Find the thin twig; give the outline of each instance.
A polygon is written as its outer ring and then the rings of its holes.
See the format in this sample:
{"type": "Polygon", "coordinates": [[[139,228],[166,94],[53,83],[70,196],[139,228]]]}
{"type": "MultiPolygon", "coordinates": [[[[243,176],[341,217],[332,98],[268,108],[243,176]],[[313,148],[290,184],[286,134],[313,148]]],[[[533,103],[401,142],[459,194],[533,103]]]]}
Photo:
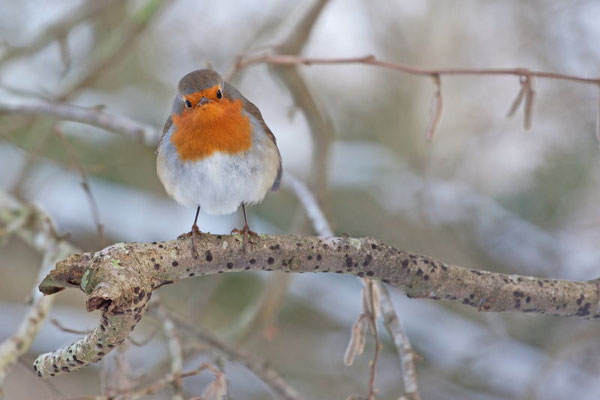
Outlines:
{"type": "Polygon", "coordinates": [[[405,394],[411,400],[420,400],[420,395],[417,380],[414,352],[406,334],[403,329],[392,303],[390,295],[385,285],[377,283],[379,286],[381,294],[381,309],[385,327],[393,339],[399,356],[401,361],[405,394]]]}
{"type": "Polygon", "coordinates": [[[60,129],[56,127],[55,132],[60,139],[67,155],[77,170],[82,180],[81,185],[88,201],[93,221],[96,226],[100,241],[103,239],[103,225],[101,222],[100,215],[97,202],[92,192],[87,174],[78,157],[75,150],[60,129]]]}
{"type": "Polygon", "coordinates": [[[238,363],[244,366],[268,386],[273,393],[275,398],[285,400],[300,400],[300,397],[295,389],[288,384],[280,375],[265,362],[249,354],[243,352],[228,345],[215,336],[190,323],[185,319],[171,312],[171,317],[180,328],[186,330],[201,342],[209,346],[211,349],[223,354],[229,361],[238,363]]]}
{"type": "Polygon", "coordinates": [[[170,356],[170,363],[171,373],[174,378],[172,385],[174,392],[173,400],[183,400],[183,382],[181,378],[179,378],[183,372],[183,356],[182,345],[174,323],[168,311],[158,302],[153,306],[153,310],[157,316],[162,325],[163,331],[167,340],[170,356]]]}
{"type": "Polygon", "coordinates": [[[323,212],[316,198],[307,185],[297,178],[285,172],[282,181],[282,185],[292,190],[302,205],[309,219],[312,223],[313,228],[318,235],[328,237],[335,236],[326,217],[323,212]]]}
{"type": "Polygon", "coordinates": [[[432,107],[431,118],[428,126],[426,132],[426,139],[431,142],[434,138],[438,127],[441,120],[443,109],[443,98],[441,92],[441,81],[439,75],[435,75],[433,78],[436,88],[432,102],[432,107]]]}
{"type": "Polygon", "coordinates": [[[479,75],[512,75],[520,77],[524,76],[558,80],[564,80],[589,84],[600,85],[600,77],[591,78],[552,72],[538,71],[521,68],[426,68],[415,67],[405,64],[382,61],[371,55],[360,57],[338,58],[321,58],[303,57],[291,55],[261,55],[254,57],[240,60],[240,68],[263,63],[282,65],[324,65],[347,64],[364,64],[376,66],[394,70],[414,75],[424,75],[433,77],[437,75],[464,75],[468,76],[479,75]]]}

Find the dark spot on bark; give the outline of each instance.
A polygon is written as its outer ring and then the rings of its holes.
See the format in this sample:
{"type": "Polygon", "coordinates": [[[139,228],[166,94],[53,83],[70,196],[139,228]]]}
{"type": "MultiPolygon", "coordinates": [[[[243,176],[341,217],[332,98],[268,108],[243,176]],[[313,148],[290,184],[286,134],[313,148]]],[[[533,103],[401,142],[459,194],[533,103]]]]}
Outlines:
{"type": "Polygon", "coordinates": [[[157,270],[161,269],[160,268],[160,264],[156,263],[154,265],[154,269],[157,270]]]}
{"type": "Polygon", "coordinates": [[[155,262],[155,258],[153,256],[151,259],[152,262],[155,262]]]}
{"type": "Polygon", "coordinates": [[[517,280],[519,282],[523,281],[522,280],[522,278],[518,277],[517,280]]]}
{"type": "Polygon", "coordinates": [[[134,289],[134,293],[137,294],[139,293],[140,289],[139,287],[135,287],[134,289]]]}
{"type": "Polygon", "coordinates": [[[274,263],[274,259],[273,257],[269,257],[267,260],[267,262],[270,266],[271,265],[274,263]]]}
{"type": "Polygon", "coordinates": [[[158,243],[155,241],[151,243],[154,245],[155,245],[158,243]]]}
{"type": "Polygon", "coordinates": [[[427,274],[423,276],[423,278],[425,281],[429,280],[429,276],[427,274]]]}
{"type": "Polygon", "coordinates": [[[470,298],[464,298],[462,302],[462,304],[465,304],[470,305],[471,303],[469,299],[470,298]]]}
{"type": "Polygon", "coordinates": [[[100,357],[102,357],[106,354],[103,352],[99,352],[96,354],[100,357]]]}
{"type": "MultiPolygon", "coordinates": [[[[251,267],[247,266],[243,269],[245,270],[249,270],[250,268],[251,267]]],[[[263,268],[264,270],[264,267],[263,268]]]]}
{"type": "Polygon", "coordinates": [[[322,258],[321,254],[317,254],[316,256],[316,260],[319,261],[323,260],[322,259],[322,258]]]}
{"type": "Polygon", "coordinates": [[[509,283],[509,280],[507,278],[503,278],[503,280],[505,283],[509,283]]]}
{"type": "Polygon", "coordinates": [[[537,282],[540,287],[543,287],[543,284],[541,280],[538,280],[537,282]]]}
{"type": "Polygon", "coordinates": [[[407,259],[403,259],[405,260],[402,260],[401,265],[402,263],[402,268],[405,269],[408,267],[409,261],[407,259]]]}
{"type": "Polygon", "coordinates": [[[280,245],[278,244],[274,245],[273,245],[269,247],[271,251],[272,250],[278,250],[280,249],[280,245]]]}
{"type": "Polygon", "coordinates": [[[160,243],[158,247],[162,249],[163,248],[165,247],[161,244],[160,243]]]}
{"type": "Polygon", "coordinates": [[[518,290],[517,290],[513,292],[513,296],[516,297],[520,298],[524,297],[524,293],[518,290]]]}
{"type": "Polygon", "coordinates": [[[179,265],[178,262],[179,261],[173,261],[172,264],[173,267],[177,267],[179,265]]]}
{"type": "Polygon", "coordinates": [[[367,271],[366,274],[368,276],[373,276],[374,274],[374,272],[372,271],[367,271]]]}
{"type": "Polygon", "coordinates": [[[423,271],[419,268],[417,271],[416,275],[418,276],[422,276],[423,275],[423,271]]]}
{"type": "Polygon", "coordinates": [[[357,274],[358,277],[363,277],[364,275],[365,274],[361,271],[360,270],[357,274]]]}
{"type": "Polygon", "coordinates": [[[145,291],[143,290],[142,289],[138,296],[138,299],[141,300],[143,299],[145,295],[145,291]]]}
{"type": "Polygon", "coordinates": [[[344,272],[340,270],[339,270],[337,271],[336,272],[336,273],[341,274],[344,272]]]}
{"type": "Polygon", "coordinates": [[[578,309],[575,315],[581,317],[586,316],[590,314],[590,311],[591,303],[587,302],[583,307],[578,308],[578,309]]]}
{"type": "Polygon", "coordinates": [[[364,261],[362,265],[366,267],[367,266],[369,265],[372,260],[372,256],[369,254],[367,254],[364,261]]]}
{"type": "Polygon", "coordinates": [[[321,267],[319,265],[315,265],[314,269],[317,270],[321,267]]]}
{"type": "Polygon", "coordinates": [[[475,295],[474,294],[470,294],[469,298],[471,299],[471,300],[475,298],[475,295]]]}
{"type": "Polygon", "coordinates": [[[515,300],[515,308],[518,309],[521,307],[521,299],[519,298],[515,300]]]}
{"type": "Polygon", "coordinates": [[[70,372],[69,368],[65,366],[64,366],[60,368],[62,369],[61,370],[65,372],[70,372]]]}
{"type": "Polygon", "coordinates": [[[388,279],[382,279],[382,282],[389,284],[390,282],[390,280],[388,279]]]}
{"type": "Polygon", "coordinates": [[[351,267],[353,265],[353,261],[351,257],[346,256],[345,261],[345,263],[347,267],[351,267]]]}
{"type": "MultiPolygon", "coordinates": [[[[193,273],[189,273],[188,276],[191,277],[195,276],[195,273],[191,272],[193,273]]],[[[223,271],[218,271],[221,272],[223,271]]]]}
{"type": "Polygon", "coordinates": [[[427,259],[423,259],[423,262],[426,264],[430,264],[430,261],[427,259]]]}
{"type": "Polygon", "coordinates": [[[227,268],[230,269],[234,268],[233,267],[233,263],[232,262],[228,262],[227,264],[227,268]]]}
{"type": "Polygon", "coordinates": [[[377,249],[379,247],[375,244],[371,244],[371,248],[373,249],[377,249]]]}
{"type": "Polygon", "coordinates": [[[528,295],[525,300],[527,302],[525,303],[530,303],[531,299],[530,295],[529,297],[528,295]]]}
{"type": "MultiPolygon", "coordinates": [[[[38,377],[41,377],[42,375],[42,373],[38,371],[37,374],[38,377]]],[[[49,374],[52,376],[54,376],[54,374],[49,374]]]]}
{"type": "Polygon", "coordinates": [[[216,237],[219,241],[220,239],[221,241],[222,237],[221,235],[217,235],[216,237]]]}
{"type": "Polygon", "coordinates": [[[307,257],[307,261],[308,259],[309,261],[312,260],[313,256],[312,258],[312,255],[308,255],[307,257]]]}
{"type": "Polygon", "coordinates": [[[210,250],[207,250],[206,253],[206,261],[211,262],[213,259],[212,252],[211,254],[210,250]]]}

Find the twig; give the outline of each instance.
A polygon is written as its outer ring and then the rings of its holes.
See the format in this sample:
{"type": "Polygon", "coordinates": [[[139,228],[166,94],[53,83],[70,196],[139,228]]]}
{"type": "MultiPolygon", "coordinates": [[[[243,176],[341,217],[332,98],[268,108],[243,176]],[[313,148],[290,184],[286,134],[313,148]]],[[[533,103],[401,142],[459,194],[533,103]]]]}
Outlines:
{"type": "Polygon", "coordinates": [[[0,57],[0,64],[14,58],[20,57],[34,53],[44,48],[57,39],[65,38],[74,27],[91,19],[107,9],[110,9],[117,0],[108,0],[99,2],[85,2],[79,7],[57,22],[49,26],[43,31],[38,34],[28,45],[20,47],[9,47],[0,57]]]}
{"type": "Polygon", "coordinates": [[[95,198],[91,190],[90,184],[88,179],[87,174],[70,142],[67,139],[59,128],[55,128],[55,132],[60,139],[67,155],[77,170],[82,180],[81,185],[86,196],[87,197],[91,212],[93,221],[96,226],[100,241],[103,239],[103,224],[101,223],[99,209],[95,198]]]}
{"type": "Polygon", "coordinates": [[[267,363],[251,355],[229,346],[213,335],[201,329],[197,326],[193,325],[183,318],[171,312],[171,316],[177,325],[191,334],[199,341],[208,345],[211,349],[223,354],[229,361],[238,363],[244,366],[254,374],[258,378],[265,383],[273,393],[275,398],[283,400],[300,400],[300,397],[295,389],[288,384],[276,371],[269,367],[267,363]]]}
{"type": "Polygon", "coordinates": [[[85,70],[85,74],[70,85],[58,95],[53,98],[57,101],[64,101],[83,88],[88,87],[102,77],[105,72],[116,65],[120,59],[124,59],[126,54],[130,47],[140,35],[149,25],[152,20],[164,9],[165,5],[173,0],[147,0],[132,17],[130,24],[121,35],[117,46],[105,53],[85,70]]]}
{"type": "Polygon", "coordinates": [[[381,310],[386,328],[393,339],[402,364],[403,380],[405,393],[409,400],[420,400],[420,395],[417,381],[414,352],[406,334],[401,325],[392,303],[389,292],[385,286],[378,284],[380,286],[381,298],[381,310]]]}
{"type": "Polygon", "coordinates": [[[318,203],[314,195],[306,185],[297,178],[288,173],[284,173],[282,181],[282,185],[290,189],[296,196],[302,205],[316,233],[321,236],[330,237],[334,235],[328,221],[318,203]]]}
{"type": "Polygon", "coordinates": [[[381,348],[378,331],[377,320],[380,313],[380,297],[379,287],[374,280],[365,278],[363,282],[365,286],[363,292],[363,300],[365,305],[363,308],[370,324],[371,332],[374,337],[374,356],[370,366],[368,386],[369,391],[367,396],[368,400],[375,400],[377,391],[376,391],[375,386],[376,368],[381,348]]]}
{"type": "Polygon", "coordinates": [[[441,120],[443,109],[443,98],[441,92],[441,81],[439,75],[435,75],[433,78],[436,88],[432,102],[432,107],[431,118],[428,126],[426,132],[426,139],[431,142],[434,138],[438,127],[441,120]]]}
{"type": "Polygon", "coordinates": [[[71,371],[99,360],[116,345],[123,341],[141,318],[152,291],[161,286],[185,278],[222,272],[273,270],[288,272],[336,272],[377,279],[403,289],[407,296],[455,302],[491,312],[514,311],[593,319],[600,319],[600,294],[597,281],[566,281],[497,273],[465,268],[444,263],[429,257],[399,250],[373,238],[331,238],[296,236],[261,235],[258,243],[243,251],[241,235],[216,235],[205,234],[194,241],[200,258],[194,258],[190,251],[191,238],[157,243],[117,243],[98,252],[71,256],[57,264],[39,287],[44,294],[56,293],[66,287],[79,287],[88,294],[87,307],[89,311],[100,309],[103,316],[101,323],[93,332],[70,346],[38,357],[34,364],[42,376],[71,371]]]}
{"type": "Polygon", "coordinates": [[[153,309],[162,325],[164,334],[167,340],[170,356],[170,362],[171,374],[174,378],[172,384],[174,392],[173,400],[183,400],[183,382],[180,376],[182,375],[183,367],[183,356],[182,345],[174,323],[169,313],[161,304],[157,302],[153,309]]]}
{"type": "Polygon", "coordinates": [[[240,68],[263,63],[282,65],[324,65],[347,64],[364,64],[376,66],[394,70],[414,75],[423,75],[433,77],[437,75],[441,76],[448,75],[507,75],[533,77],[548,79],[564,80],[589,84],[600,85],[600,77],[591,78],[552,72],[538,71],[521,68],[443,68],[433,69],[416,67],[405,64],[382,61],[371,55],[360,57],[338,58],[318,58],[302,57],[291,55],[262,55],[254,57],[240,60],[240,68]]]}

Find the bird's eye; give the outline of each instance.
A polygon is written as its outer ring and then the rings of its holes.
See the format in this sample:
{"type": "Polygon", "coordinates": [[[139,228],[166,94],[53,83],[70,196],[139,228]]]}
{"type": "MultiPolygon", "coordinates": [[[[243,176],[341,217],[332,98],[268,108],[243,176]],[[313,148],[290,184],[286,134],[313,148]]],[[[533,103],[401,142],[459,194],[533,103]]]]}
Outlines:
{"type": "Polygon", "coordinates": [[[222,91],[219,89],[216,94],[217,98],[220,99],[223,97],[222,91]]]}
{"type": "Polygon", "coordinates": [[[187,109],[188,107],[188,109],[192,107],[192,103],[188,100],[186,98],[184,102],[186,107],[187,109]]]}

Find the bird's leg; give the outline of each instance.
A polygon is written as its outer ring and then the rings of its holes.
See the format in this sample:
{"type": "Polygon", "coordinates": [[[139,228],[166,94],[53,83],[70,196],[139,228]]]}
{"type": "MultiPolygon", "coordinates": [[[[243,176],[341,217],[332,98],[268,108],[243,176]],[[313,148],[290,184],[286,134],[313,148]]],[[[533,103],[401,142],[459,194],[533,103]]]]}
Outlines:
{"type": "MultiPolygon", "coordinates": [[[[248,235],[258,237],[258,234],[250,229],[247,220],[247,216],[244,203],[242,203],[242,207],[244,219],[245,223],[242,229],[240,230],[236,228],[231,231],[232,235],[233,233],[242,234],[243,236],[243,246],[245,250],[246,243],[249,242],[248,237],[248,235]]],[[[252,243],[251,240],[250,243],[252,243]]]]}
{"type": "Polygon", "coordinates": [[[200,206],[198,206],[197,209],[194,221],[192,228],[190,232],[179,235],[177,239],[185,239],[191,236],[192,257],[196,260],[199,256],[196,248],[195,239],[196,236],[201,236],[202,234],[197,224],[198,219],[200,210],[200,206]]]}
{"type": "Polygon", "coordinates": [[[200,210],[200,206],[198,206],[197,209],[193,225],[190,232],[182,234],[178,236],[178,239],[184,239],[182,238],[192,237],[192,239],[194,235],[201,235],[202,233],[199,228],[197,224],[197,222],[199,215],[200,210]]]}

